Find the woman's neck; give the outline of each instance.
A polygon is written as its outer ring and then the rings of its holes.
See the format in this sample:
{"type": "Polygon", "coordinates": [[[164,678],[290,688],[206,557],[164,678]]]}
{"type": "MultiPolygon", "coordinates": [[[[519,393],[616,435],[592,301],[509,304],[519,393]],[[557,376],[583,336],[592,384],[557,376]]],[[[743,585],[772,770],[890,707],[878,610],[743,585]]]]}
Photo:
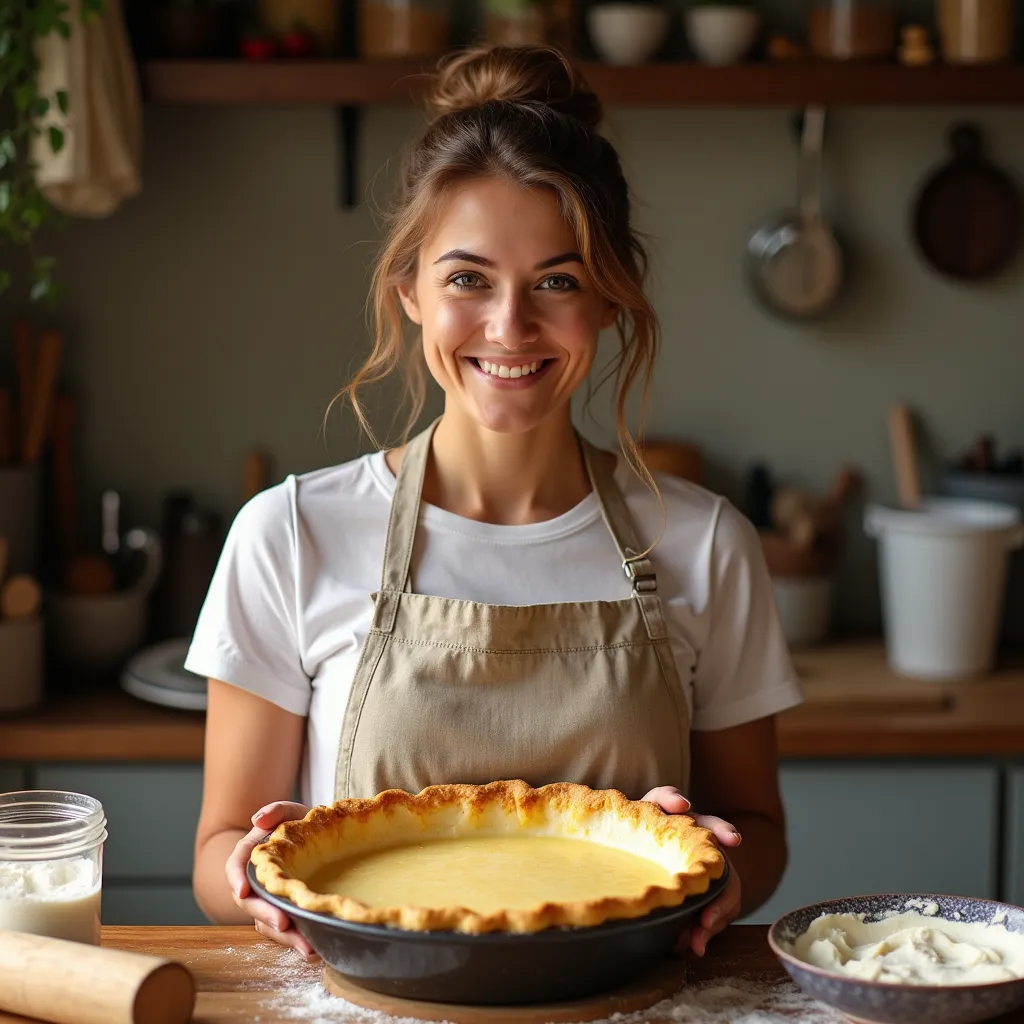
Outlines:
{"type": "Polygon", "coordinates": [[[424,483],[423,500],[466,518],[503,525],[517,525],[549,520],[567,512],[585,498],[591,487],[569,414],[554,416],[527,434],[506,434],[489,431],[449,407],[436,428],[424,483]]]}

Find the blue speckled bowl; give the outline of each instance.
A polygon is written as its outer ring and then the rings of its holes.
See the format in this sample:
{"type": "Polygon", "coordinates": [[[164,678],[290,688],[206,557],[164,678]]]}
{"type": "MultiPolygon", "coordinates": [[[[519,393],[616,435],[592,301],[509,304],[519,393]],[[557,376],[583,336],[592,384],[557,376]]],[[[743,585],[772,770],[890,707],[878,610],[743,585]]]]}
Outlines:
{"type": "Polygon", "coordinates": [[[874,982],[844,976],[804,963],[786,950],[821,914],[865,914],[868,921],[875,920],[892,911],[905,911],[908,899],[937,904],[939,910],[935,916],[953,921],[958,912],[961,921],[990,923],[1000,912],[1006,916],[1003,923],[1009,931],[1024,934],[1024,908],[989,900],[959,896],[924,894],[881,894],[842,898],[796,909],[780,917],[769,929],[768,942],[790,976],[803,991],[861,1024],[977,1024],[1024,1006],[1024,979],[969,986],[924,986],[874,982]]]}

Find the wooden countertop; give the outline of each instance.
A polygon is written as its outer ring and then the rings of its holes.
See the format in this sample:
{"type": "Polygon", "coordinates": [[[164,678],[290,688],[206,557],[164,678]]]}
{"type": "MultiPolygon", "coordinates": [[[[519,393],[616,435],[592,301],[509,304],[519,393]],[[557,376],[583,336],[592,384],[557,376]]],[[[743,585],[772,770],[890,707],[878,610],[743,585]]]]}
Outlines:
{"type": "MultiPolygon", "coordinates": [[[[345,1004],[332,1004],[320,986],[321,966],[300,960],[293,952],[268,942],[248,927],[107,927],[103,929],[102,945],[179,960],[190,970],[197,981],[197,998],[192,1024],[282,1024],[299,1020],[316,1021],[320,1024],[353,1024],[367,1017],[359,1012],[346,1012],[345,1004]]],[[[702,1005],[696,988],[704,982],[734,979],[751,993],[737,1009],[737,1017],[762,1011],[765,1020],[778,1019],[798,1024],[802,1021],[829,1022],[822,1006],[804,995],[791,983],[766,942],[767,926],[735,925],[714,939],[705,958],[689,956],[679,959],[681,979],[685,976],[688,991],[702,1005]]],[[[1000,1017],[997,1024],[1024,1024],[1024,1012],[1000,1017]]],[[[0,1024],[28,1024],[27,1018],[0,1013],[0,1024]]],[[[721,995],[706,1005],[717,1009],[715,1020],[722,1009],[721,995]]],[[[650,1017],[650,1024],[669,1024],[670,1017],[650,1017]]]]}
{"type": "MultiPolygon", "coordinates": [[[[1024,757],[1024,655],[1008,660],[986,679],[952,684],[932,684],[900,679],[887,668],[882,644],[874,640],[842,643],[794,655],[808,703],[779,715],[779,750],[783,758],[942,757],[1024,757]]],[[[114,689],[57,698],[32,715],[0,720],[0,761],[102,761],[197,762],[203,758],[203,714],[155,707],[114,689]]]]}

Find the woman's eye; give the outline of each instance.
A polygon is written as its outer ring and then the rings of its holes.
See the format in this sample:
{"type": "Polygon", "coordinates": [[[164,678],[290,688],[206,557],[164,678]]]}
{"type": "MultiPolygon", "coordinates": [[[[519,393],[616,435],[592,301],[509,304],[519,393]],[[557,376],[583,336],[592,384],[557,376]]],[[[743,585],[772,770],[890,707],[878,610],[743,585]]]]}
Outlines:
{"type": "Polygon", "coordinates": [[[552,275],[541,282],[541,288],[545,290],[558,291],[568,291],[577,290],[579,286],[577,280],[568,275],[552,275]]]}
{"type": "Polygon", "coordinates": [[[449,283],[453,285],[458,289],[468,290],[478,287],[481,283],[479,275],[471,272],[462,272],[455,275],[449,279],[449,283]]]}

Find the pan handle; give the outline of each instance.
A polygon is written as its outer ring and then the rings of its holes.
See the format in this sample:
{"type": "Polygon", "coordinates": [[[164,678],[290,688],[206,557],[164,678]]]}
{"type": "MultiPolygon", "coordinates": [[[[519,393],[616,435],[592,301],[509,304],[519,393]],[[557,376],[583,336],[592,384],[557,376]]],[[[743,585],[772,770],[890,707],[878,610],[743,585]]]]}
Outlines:
{"type": "Polygon", "coordinates": [[[824,106],[818,105],[809,105],[804,112],[800,144],[798,179],[798,197],[801,219],[806,223],[815,222],[821,219],[821,200],[822,156],[825,114],[824,106]]]}

